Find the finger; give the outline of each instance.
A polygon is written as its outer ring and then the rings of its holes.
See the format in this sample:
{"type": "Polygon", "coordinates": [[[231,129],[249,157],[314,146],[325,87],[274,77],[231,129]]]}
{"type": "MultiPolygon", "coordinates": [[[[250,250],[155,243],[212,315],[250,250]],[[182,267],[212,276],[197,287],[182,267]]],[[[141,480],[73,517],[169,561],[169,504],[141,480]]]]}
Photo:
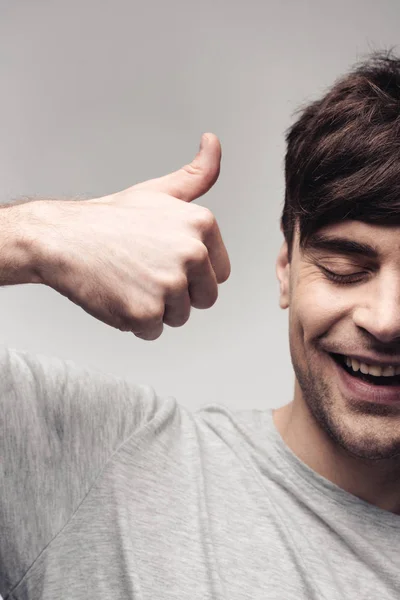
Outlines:
{"type": "Polygon", "coordinates": [[[204,231],[202,240],[207,248],[211,265],[215,273],[216,279],[219,284],[224,282],[229,278],[231,271],[231,266],[229,256],[226,248],[216,219],[214,219],[213,225],[204,231]]]}
{"type": "Polygon", "coordinates": [[[189,320],[191,309],[191,299],[189,294],[188,287],[184,290],[178,293],[170,294],[166,298],[164,315],[163,318],[163,322],[170,327],[179,327],[185,324],[189,320]]]}
{"type": "Polygon", "coordinates": [[[191,163],[186,164],[178,170],[167,175],[140,183],[132,187],[135,191],[140,189],[158,191],[165,193],[185,201],[190,202],[205,194],[215,183],[219,177],[221,157],[221,146],[218,137],[212,133],[207,133],[202,136],[202,141],[199,151],[191,163]]]}
{"type": "Polygon", "coordinates": [[[218,297],[218,285],[215,273],[211,264],[209,257],[208,257],[200,263],[190,266],[189,268],[188,278],[189,282],[188,290],[192,306],[199,309],[207,309],[214,305],[218,297]]]}
{"type": "Polygon", "coordinates": [[[138,332],[132,331],[136,337],[148,341],[152,341],[160,337],[162,334],[164,326],[162,322],[155,326],[153,328],[143,332],[138,332]]]}

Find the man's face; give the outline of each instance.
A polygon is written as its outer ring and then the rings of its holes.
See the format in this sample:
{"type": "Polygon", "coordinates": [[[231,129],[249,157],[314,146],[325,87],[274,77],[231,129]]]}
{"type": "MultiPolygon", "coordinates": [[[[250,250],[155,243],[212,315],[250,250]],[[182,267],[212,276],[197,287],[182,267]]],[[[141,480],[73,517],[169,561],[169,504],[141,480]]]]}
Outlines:
{"type": "Polygon", "coordinates": [[[286,242],[282,246],[277,263],[277,274],[281,284],[280,307],[289,309],[289,332],[291,357],[297,381],[295,401],[311,413],[324,431],[340,446],[355,456],[369,460],[400,456],[400,387],[389,389],[399,401],[379,402],[390,387],[376,385],[385,381],[382,377],[367,376],[375,383],[364,383],[349,367],[345,369],[336,362],[331,353],[353,357],[358,355],[379,360],[387,365],[400,364],[400,226],[371,225],[355,221],[344,221],[318,230],[318,236],[337,237],[376,248],[377,256],[369,256],[364,250],[360,255],[328,247],[324,242],[315,248],[312,244],[300,251],[297,231],[294,239],[292,261],[288,263],[286,242]],[[343,277],[343,283],[330,279],[329,271],[343,277]]]}

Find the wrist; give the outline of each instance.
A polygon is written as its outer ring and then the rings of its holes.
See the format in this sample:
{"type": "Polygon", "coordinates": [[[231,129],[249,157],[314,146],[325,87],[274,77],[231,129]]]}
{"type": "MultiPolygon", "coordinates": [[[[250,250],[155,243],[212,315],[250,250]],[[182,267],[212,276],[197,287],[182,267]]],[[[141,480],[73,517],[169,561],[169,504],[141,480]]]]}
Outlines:
{"type": "Polygon", "coordinates": [[[39,270],[40,262],[40,240],[36,232],[34,213],[32,209],[37,202],[3,206],[0,212],[0,286],[30,283],[43,283],[39,270]]]}

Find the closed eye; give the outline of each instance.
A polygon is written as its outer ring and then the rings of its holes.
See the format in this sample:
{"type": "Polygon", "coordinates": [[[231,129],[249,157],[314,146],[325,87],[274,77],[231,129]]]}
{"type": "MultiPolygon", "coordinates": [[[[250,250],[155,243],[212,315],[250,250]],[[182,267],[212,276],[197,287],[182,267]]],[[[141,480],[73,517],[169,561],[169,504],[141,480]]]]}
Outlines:
{"type": "Polygon", "coordinates": [[[328,279],[338,283],[345,284],[357,283],[361,281],[365,273],[361,272],[345,275],[339,274],[329,270],[324,267],[320,266],[320,268],[328,279]]]}

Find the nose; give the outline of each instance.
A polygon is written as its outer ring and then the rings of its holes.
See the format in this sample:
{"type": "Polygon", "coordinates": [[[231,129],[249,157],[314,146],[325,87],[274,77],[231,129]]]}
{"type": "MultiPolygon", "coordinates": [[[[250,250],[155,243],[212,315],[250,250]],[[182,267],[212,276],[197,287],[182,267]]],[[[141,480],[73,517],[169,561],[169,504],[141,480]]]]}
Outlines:
{"type": "Polygon", "coordinates": [[[400,277],[395,278],[391,273],[384,277],[376,278],[367,293],[363,292],[365,296],[354,311],[353,316],[354,323],[358,326],[366,330],[378,340],[384,343],[389,343],[400,339],[400,277]]]}

